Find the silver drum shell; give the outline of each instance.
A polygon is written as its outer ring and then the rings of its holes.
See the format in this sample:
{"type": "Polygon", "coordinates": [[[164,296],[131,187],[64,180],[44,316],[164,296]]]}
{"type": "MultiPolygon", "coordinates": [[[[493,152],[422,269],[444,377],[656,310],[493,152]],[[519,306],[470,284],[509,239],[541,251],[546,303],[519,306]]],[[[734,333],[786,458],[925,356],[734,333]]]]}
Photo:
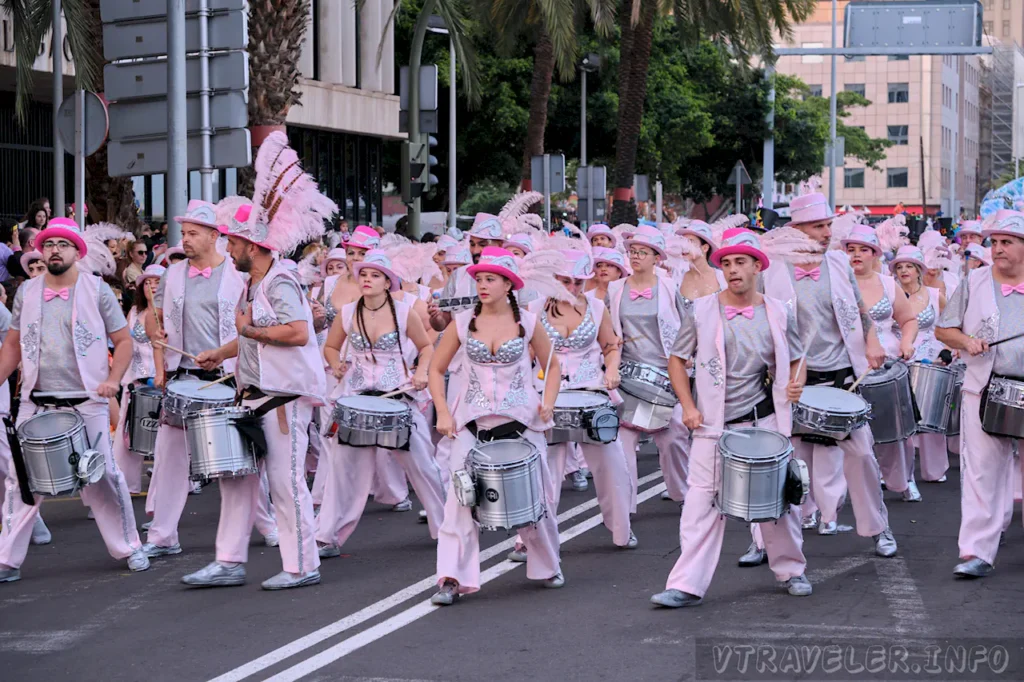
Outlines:
{"type": "MultiPolygon", "coordinates": [[[[573,442],[585,444],[603,444],[590,437],[586,424],[590,423],[591,418],[601,407],[610,407],[611,401],[606,398],[602,403],[586,406],[560,406],[556,403],[553,413],[553,428],[546,430],[545,435],[547,443],[551,445],[573,442]]],[[[577,393],[591,395],[599,395],[591,391],[573,390],[560,391],[559,396],[572,393],[577,393]]]]}
{"type": "Polygon", "coordinates": [[[379,447],[387,449],[401,449],[408,445],[411,433],[412,423],[411,408],[400,401],[394,400],[388,401],[404,407],[401,412],[377,411],[339,400],[335,405],[332,418],[337,426],[337,437],[340,444],[356,447],[379,447]]]}
{"type": "Polygon", "coordinates": [[[960,409],[962,402],[962,392],[966,366],[962,363],[954,363],[951,367],[955,373],[955,379],[952,397],[949,419],[947,423],[946,434],[951,437],[960,436],[960,409]]]}
{"type": "MultiPolygon", "coordinates": [[[[793,424],[792,434],[794,437],[808,435],[817,436],[839,440],[844,440],[855,430],[867,424],[870,418],[871,412],[870,406],[865,404],[863,409],[855,411],[831,411],[803,402],[803,397],[800,402],[792,406],[793,424]]],[[[843,391],[843,389],[836,389],[828,387],[806,387],[804,397],[810,388],[827,388],[831,391],[843,391]]]]}
{"type": "Polygon", "coordinates": [[[80,487],[81,483],[76,472],[78,457],[84,454],[89,448],[84,419],[77,412],[60,410],[39,413],[25,420],[17,429],[27,473],[29,487],[32,492],[41,495],[56,496],[74,494],[80,487]],[[42,437],[30,437],[25,433],[35,430],[51,433],[58,429],[63,429],[58,434],[42,437]]]}
{"type": "MultiPolygon", "coordinates": [[[[161,422],[178,428],[184,428],[186,419],[190,415],[201,411],[224,407],[234,406],[235,401],[234,396],[227,398],[217,398],[190,396],[166,390],[161,411],[161,422]]],[[[203,385],[199,380],[195,380],[196,384],[203,385]]],[[[173,386],[173,381],[168,386],[173,386]]],[[[183,381],[193,381],[187,379],[183,381]]]]}
{"type": "Polygon", "coordinates": [[[470,465],[476,488],[476,506],[473,512],[482,530],[506,529],[510,531],[534,524],[543,518],[545,512],[539,450],[528,441],[518,439],[478,443],[470,453],[470,465]],[[522,449],[522,458],[515,461],[497,464],[486,460],[488,449],[516,447],[522,449]]]}
{"type": "Polygon", "coordinates": [[[910,380],[920,417],[918,428],[922,432],[944,433],[947,427],[955,382],[955,371],[946,367],[916,362],[910,366],[910,380]]]}
{"type": "MultiPolygon", "coordinates": [[[[778,520],[790,506],[785,502],[784,493],[789,461],[794,450],[789,440],[779,435],[780,451],[766,453],[762,456],[751,457],[732,452],[720,440],[717,448],[720,459],[721,473],[717,495],[718,509],[727,517],[746,522],[764,522],[778,520]]],[[[751,431],[765,431],[757,428],[733,429],[741,433],[751,431]]]]}
{"type": "Polygon", "coordinates": [[[156,388],[139,385],[134,385],[131,390],[130,402],[126,422],[126,428],[128,432],[128,446],[131,451],[146,456],[152,456],[155,451],[155,444],[159,423],[159,417],[163,400],[163,392],[156,388]]]}
{"type": "Polygon", "coordinates": [[[1024,438],[1024,381],[1016,380],[1000,377],[993,377],[988,385],[987,398],[983,405],[982,428],[985,432],[994,435],[1016,438],[1024,438]]]}
{"type": "Polygon", "coordinates": [[[653,366],[626,360],[622,362],[620,368],[621,381],[619,391],[623,401],[617,407],[621,423],[637,430],[652,433],[666,428],[671,420],[674,409],[679,402],[672,389],[667,371],[653,366]]]}
{"type": "Polygon", "coordinates": [[[259,473],[254,450],[248,440],[244,439],[234,423],[235,419],[252,414],[250,409],[242,407],[220,407],[189,414],[185,421],[185,434],[186,446],[191,458],[190,473],[191,480],[202,480],[249,475],[259,473]]]}
{"type": "Polygon", "coordinates": [[[884,378],[879,378],[874,372],[868,375],[859,387],[858,392],[871,406],[871,428],[875,443],[893,443],[902,441],[913,435],[917,431],[917,426],[908,367],[900,362],[887,372],[884,378]]]}

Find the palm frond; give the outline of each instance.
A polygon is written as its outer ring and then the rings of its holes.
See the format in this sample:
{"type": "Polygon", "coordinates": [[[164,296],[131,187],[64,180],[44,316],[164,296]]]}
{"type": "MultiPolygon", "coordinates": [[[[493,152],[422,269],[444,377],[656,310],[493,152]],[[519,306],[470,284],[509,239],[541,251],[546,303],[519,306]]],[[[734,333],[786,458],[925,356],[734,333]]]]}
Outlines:
{"type": "Polygon", "coordinates": [[[33,88],[33,65],[38,55],[39,46],[50,23],[50,6],[48,2],[34,2],[30,0],[0,0],[0,6],[11,18],[15,44],[16,62],[16,117],[19,125],[24,125],[28,111],[28,104],[33,88]]]}
{"type": "Polygon", "coordinates": [[[102,33],[98,20],[98,13],[89,0],[62,0],[62,7],[65,19],[66,34],[75,64],[75,80],[78,88],[92,90],[99,81],[102,64],[102,41],[96,38],[102,33]]]}

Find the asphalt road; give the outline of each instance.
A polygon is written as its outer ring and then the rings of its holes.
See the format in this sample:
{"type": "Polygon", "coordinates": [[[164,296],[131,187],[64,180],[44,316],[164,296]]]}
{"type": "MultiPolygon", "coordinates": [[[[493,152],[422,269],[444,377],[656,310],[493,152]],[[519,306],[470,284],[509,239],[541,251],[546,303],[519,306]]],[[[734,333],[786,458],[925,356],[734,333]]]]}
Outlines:
{"type": "MultiPolygon", "coordinates": [[[[804,536],[813,596],[793,598],[777,587],[768,567],[740,569],[735,562],[750,540],[745,526],[730,521],[718,573],[703,606],[667,611],[651,607],[647,598],[660,589],[678,553],[678,505],[658,499],[662,486],[655,456],[641,456],[641,505],[633,526],[641,545],[632,551],[615,548],[600,521],[593,494],[564,490],[561,509],[562,558],[567,584],[562,590],[546,590],[526,580],[524,567],[504,560],[510,540],[504,533],[484,533],[484,588],[447,609],[431,607],[435,546],[414,513],[395,513],[372,502],[341,558],[324,561],[322,585],[277,593],[262,592],[258,582],[280,570],[277,550],[265,548],[254,533],[246,587],[194,590],[180,584],[180,577],[211,561],[219,504],[216,485],[189,499],[181,529],[183,555],[155,560],[150,571],[135,575],[107,556],[97,530],[78,500],[49,500],[42,509],[54,536],[51,545],[31,548],[19,582],[0,585],[0,681],[45,680],[336,680],[353,681],[422,680],[959,679],[1023,680],[1024,535],[1018,511],[993,575],[981,581],[953,581],[959,508],[956,469],[945,484],[921,484],[924,503],[907,505],[888,492],[890,519],[901,549],[896,559],[875,558],[871,540],[847,533],[832,537],[804,536]]],[[[845,509],[839,520],[852,524],[852,511],[845,509]]],[[[144,500],[134,501],[141,523],[144,500]]]]}

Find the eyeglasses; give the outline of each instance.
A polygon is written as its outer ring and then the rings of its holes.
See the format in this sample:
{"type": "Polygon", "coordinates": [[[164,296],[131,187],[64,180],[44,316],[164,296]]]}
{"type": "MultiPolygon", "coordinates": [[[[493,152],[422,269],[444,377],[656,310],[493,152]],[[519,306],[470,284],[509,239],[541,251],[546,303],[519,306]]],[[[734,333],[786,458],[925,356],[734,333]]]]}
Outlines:
{"type": "Polygon", "coordinates": [[[42,245],[42,250],[49,250],[66,251],[76,246],[71,242],[62,240],[56,241],[47,240],[42,245]]]}
{"type": "Polygon", "coordinates": [[[645,250],[630,249],[628,252],[629,258],[635,258],[639,259],[649,257],[654,255],[652,252],[645,250]]]}
{"type": "Polygon", "coordinates": [[[147,250],[141,250],[139,251],[135,251],[136,256],[137,255],[144,256],[147,254],[147,250]]]}

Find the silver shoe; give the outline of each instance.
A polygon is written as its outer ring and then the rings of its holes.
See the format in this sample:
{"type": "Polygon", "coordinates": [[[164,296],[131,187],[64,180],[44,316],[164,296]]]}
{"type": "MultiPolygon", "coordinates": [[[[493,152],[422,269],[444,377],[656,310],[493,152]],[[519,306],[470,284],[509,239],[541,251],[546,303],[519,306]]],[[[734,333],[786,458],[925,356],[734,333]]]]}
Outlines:
{"type": "Polygon", "coordinates": [[[638,539],[634,532],[631,529],[630,535],[625,545],[623,545],[623,548],[628,549],[635,549],[638,545],[638,539]]]}
{"type": "Polygon", "coordinates": [[[672,499],[670,493],[666,490],[660,494],[660,499],[663,501],[672,501],[672,499]]]}
{"type": "Polygon", "coordinates": [[[946,475],[943,475],[938,479],[934,482],[940,483],[944,483],[948,480],[946,475]]]}
{"type": "Polygon", "coordinates": [[[197,495],[202,493],[203,487],[201,481],[193,481],[190,488],[189,493],[191,495],[197,495]]]}
{"type": "Polygon", "coordinates": [[[838,532],[838,525],[836,521],[828,522],[823,521],[819,523],[817,531],[819,535],[826,536],[836,535],[838,532]]]}
{"type": "Polygon", "coordinates": [[[739,558],[738,565],[741,567],[752,567],[759,566],[767,561],[766,549],[762,548],[758,548],[756,542],[751,542],[746,553],[739,558]]]}
{"type": "Polygon", "coordinates": [[[182,549],[179,543],[169,546],[161,546],[151,543],[146,543],[141,548],[148,558],[154,558],[175,555],[182,553],[182,549]]]}
{"type": "Polygon", "coordinates": [[[318,549],[318,556],[323,559],[339,557],[341,553],[341,548],[336,545],[321,545],[318,549]]]}
{"type": "Polygon", "coordinates": [[[801,518],[801,525],[803,530],[809,530],[817,528],[820,518],[820,511],[816,510],[809,515],[801,518]]]}
{"type": "Polygon", "coordinates": [[[881,557],[888,558],[896,555],[897,551],[897,544],[891,529],[887,528],[880,534],[874,537],[875,545],[875,554],[881,557]]]}
{"type": "Polygon", "coordinates": [[[264,536],[264,540],[265,546],[270,547],[279,547],[279,535],[277,530],[274,530],[264,536]]]}
{"type": "Polygon", "coordinates": [[[274,591],[319,584],[321,581],[321,575],[317,569],[301,574],[294,574],[284,571],[262,582],[261,586],[263,590],[274,591]]]}
{"type": "Polygon", "coordinates": [[[246,573],[244,563],[231,567],[226,566],[215,560],[198,571],[183,577],[181,582],[187,585],[199,587],[234,586],[244,585],[246,581],[246,573]]]}
{"type": "Polygon", "coordinates": [[[20,580],[20,569],[14,568],[0,568],[0,583],[15,582],[20,580]]]}
{"type": "Polygon", "coordinates": [[[557,589],[563,587],[565,583],[565,579],[563,573],[560,571],[553,576],[543,581],[543,587],[549,589],[557,589]]]}
{"type": "Polygon", "coordinates": [[[524,546],[516,546],[507,556],[507,560],[517,563],[523,563],[527,561],[527,548],[524,546]]]}
{"type": "Polygon", "coordinates": [[[907,489],[902,494],[903,501],[908,502],[921,502],[923,498],[915,481],[909,481],[907,489]]]}
{"type": "Polygon", "coordinates": [[[668,589],[662,592],[652,595],[650,601],[654,604],[662,607],[671,608],[678,608],[692,606],[696,606],[702,603],[702,598],[676,589],[668,589]]]}
{"type": "Polygon", "coordinates": [[[577,492],[584,492],[588,490],[589,484],[585,475],[579,470],[569,475],[572,483],[572,489],[577,492]]]}
{"type": "Polygon", "coordinates": [[[133,551],[132,555],[128,559],[128,567],[133,572],[139,572],[147,570],[150,568],[150,561],[143,548],[141,547],[133,551]]]}
{"type": "Polygon", "coordinates": [[[142,523],[141,529],[145,531],[149,530],[153,524],[153,520],[151,520],[147,522],[143,524],[142,523]]]}
{"type": "Polygon", "coordinates": [[[581,468],[581,471],[588,480],[593,478],[593,474],[589,468],[583,467],[585,468],[581,468]]]}
{"type": "Polygon", "coordinates": [[[793,596],[808,596],[812,594],[812,585],[804,575],[800,575],[790,579],[782,584],[786,586],[789,594],[793,596]]]}
{"type": "Polygon", "coordinates": [[[408,512],[412,510],[412,504],[410,499],[406,498],[392,507],[392,512],[408,512]]]}
{"type": "Polygon", "coordinates": [[[31,538],[30,541],[32,545],[48,545],[52,540],[52,536],[41,516],[37,514],[31,534],[31,538]]]}
{"type": "Polygon", "coordinates": [[[425,509],[421,509],[418,513],[418,523],[428,523],[429,521],[427,513],[425,509]]]}
{"type": "Polygon", "coordinates": [[[964,578],[968,579],[985,577],[993,570],[993,566],[978,558],[973,558],[957,565],[954,570],[954,576],[958,578],[964,578]]]}
{"type": "Polygon", "coordinates": [[[451,605],[460,598],[458,583],[450,579],[444,581],[438,592],[433,595],[430,600],[432,604],[440,606],[447,606],[451,605]]]}

